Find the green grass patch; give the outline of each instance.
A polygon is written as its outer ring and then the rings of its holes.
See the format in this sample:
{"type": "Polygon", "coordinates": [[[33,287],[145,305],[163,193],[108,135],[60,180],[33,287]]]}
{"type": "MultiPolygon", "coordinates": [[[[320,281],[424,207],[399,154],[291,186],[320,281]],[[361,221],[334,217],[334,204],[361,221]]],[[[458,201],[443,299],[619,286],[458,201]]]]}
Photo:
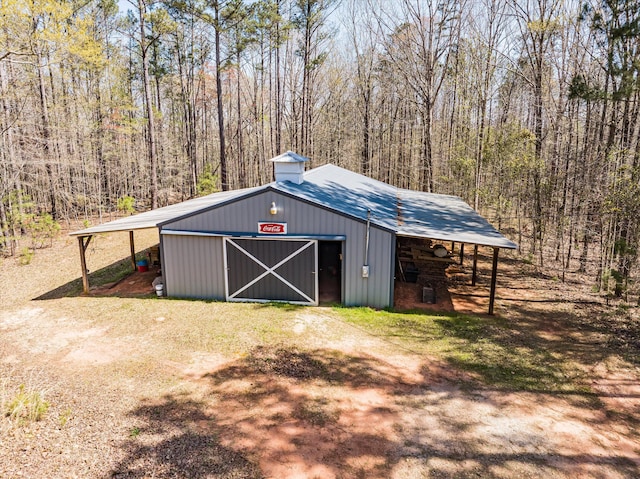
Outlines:
{"type": "Polygon", "coordinates": [[[258,345],[291,344],[301,344],[307,339],[295,333],[293,329],[297,309],[284,308],[280,306],[245,303],[230,303],[153,297],[148,299],[136,298],[93,297],[81,299],[67,298],[59,304],[62,314],[93,318],[91,327],[107,329],[106,335],[118,342],[125,337],[122,347],[131,347],[129,355],[146,362],[150,357],[189,364],[194,353],[212,353],[235,357],[246,354],[258,345]],[[141,338],[137,345],[127,338],[141,338]]]}
{"type": "Polygon", "coordinates": [[[572,371],[572,366],[563,356],[548,350],[545,346],[529,333],[518,330],[516,325],[501,319],[457,314],[427,314],[420,312],[410,312],[378,311],[367,308],[335,308],[339,315],[348,322],[419,353],[437,357],[462,370],[470,373],[480,381],[490,386],[512,390],[540,391],[552,393],[577,393],[584,394],[586,390],[572,371]]]}
{"type": "Polygon", "coordinates": [[[69,421],[72,417],[72,412],[70,408],[66,408],[65,410],[60,413],[58,420],[60,427],[64,427],[69,421]]]}
{"type": "MultiPolygon", "coordinates": [[[[98,270],[89,273],[89,284],[93,287],[101,286],[119,281],[132,273],[131,261],[127,258],[115,262],[98,270]]],[[[48,292],[36,298],[40,300],[57,299],[64,297],[75,297],[81,295],[83,291],[83,285],[82,278],[79,277],[48,292]]],[[[155,294],[151,294],[145,297],[155,297],[155,294]]]]}
{"type": "Polygon", "coordinates": [[[110,283],[119,281],[132,273],[131,259],[127,258],[116,262],[95,272],[90,273],[89,279],[91,286],[99,286],[110,283]]]}
{"type": "Polygon", "coordinates": [[[263,308],[268,310],[272,309],[276,309],[284,311],[291,311],[293,312],[298,311],[304,308],[304,306],[300,305],[283,302],[273,301],[262,303],[253,303],[256,309],[260,309],[263,308]]]}
{"type": "Polygon", "coordinates": [[[4,415],[21,422],[37,421],[41,420],[48,410],[50,405],[45,399],[42,392],[28,388],[24,384],[20,384],[18,392],[4,401],[4,415]]]}

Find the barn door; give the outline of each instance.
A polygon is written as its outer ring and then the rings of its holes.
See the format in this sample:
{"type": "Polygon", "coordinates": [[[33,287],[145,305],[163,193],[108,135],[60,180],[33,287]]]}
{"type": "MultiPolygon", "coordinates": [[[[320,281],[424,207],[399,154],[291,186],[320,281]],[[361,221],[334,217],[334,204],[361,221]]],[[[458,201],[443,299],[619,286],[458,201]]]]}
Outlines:
{"type": "Polygon", "coordinates": [[[224,243],[226,267],[226,301],[271,300],[313,305],[317,305],[317,240],[286,240],[225,238],[224,243]]]}

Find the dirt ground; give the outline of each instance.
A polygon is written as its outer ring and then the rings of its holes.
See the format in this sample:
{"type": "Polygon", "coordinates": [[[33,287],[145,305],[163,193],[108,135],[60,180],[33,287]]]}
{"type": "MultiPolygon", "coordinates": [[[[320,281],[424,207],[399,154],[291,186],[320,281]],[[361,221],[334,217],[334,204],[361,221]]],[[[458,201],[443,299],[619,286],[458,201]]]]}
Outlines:
{"type": "MultiPolygon", "coordinates": [[[[530,334],[575,365],[576,371],[587,378],[587,387],[569,391],[497,389],[483,384],[452,364],[416,353],[393,340],[344,322],[331,308],[282,308],[266,322],[264,306],[157,299],[148,285],[156,272],[122,280],[118,284],[94,289],[89,296],[65,293],[80,274],[76,239],[61,237],[52,248],[38,251],[30,265],[22,266],[7,258],[0,265],[0,394],[16,391],[20,384],[42,392],[50,407],[43,420],[32,423],[0,418],[0,477],[97,478],[534,478],[640,478],[640,361],[635,337],[613,312],[618,308],[637,320],[633,308],[605,305],[585,277],[571,273],[563,284],[550,271],[542,272],[512,257],[501,262],[496,314],[518,326],[516,334],[530,334]],[[252,326],[233,328],[233,316],[256,319],[252,326]],[[203,339],[202,316],[218,335],[203,339]],[[147,294],[143,299],[126,297],[133,290],[147,294]]],[[[486,311],[489,258],[480,258],[481,287],[469,287],[469,271],[463,267],[452,277],[447,307],[459,311],[486,311]]],[[[89,268],[100,268],[128,255],[126,235],[98,237],[89,250],[89,268]]],[[[140,248],[158,241],[151,232],[135,239],[140,248]]]]}

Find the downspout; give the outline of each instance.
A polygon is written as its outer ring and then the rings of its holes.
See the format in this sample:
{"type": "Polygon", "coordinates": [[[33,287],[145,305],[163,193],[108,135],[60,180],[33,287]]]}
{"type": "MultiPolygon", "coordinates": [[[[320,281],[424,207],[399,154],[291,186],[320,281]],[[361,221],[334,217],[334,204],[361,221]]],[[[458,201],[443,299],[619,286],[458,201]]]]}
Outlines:
{"type": "Polygon", "coordinates": [[[167,291],[167,272],[166,268],[164,247],[162,229],[162,225],[158,226],[159,244],[159,249],[160,261],[162,276],[163,292],[163,296],[168,296],[167,291]]]}
{"type": "Polygon", "coordinates": [[[369,208],[367,212],[366,236],[365,237],[365,246],[364,263],[362,269],[362,278],[369,278],[369,267],[368,263],[369,253],[370,231],[370,223],[371,211],[369,208]]]}

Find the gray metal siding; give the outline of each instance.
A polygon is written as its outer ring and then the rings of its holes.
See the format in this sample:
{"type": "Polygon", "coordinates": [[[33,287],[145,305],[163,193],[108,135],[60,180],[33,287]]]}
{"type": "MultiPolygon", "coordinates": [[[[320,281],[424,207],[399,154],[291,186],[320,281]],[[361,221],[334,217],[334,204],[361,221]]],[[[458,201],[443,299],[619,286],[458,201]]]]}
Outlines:
{"type": "MultiPolygon", "coordinates": [[[[344,290],[343,300],[346,305],[366,305],[374,307],[386,307],[391,305],[390,298],[393,286],[394,262],[393,233],[371,226],[370,231],[369,258],[370,278],[362,278],[362,269],[365,259],[366,224],[328,210],[273,191],[267,191],[230,204],[164,225],[162,229],[210,232],[233,232],[256,233],[258,221],[286,222],[289,235],[346,235],[343,252],[344,290]],[[269,211],[273,201],[278,208],[278,213],[272,216],[269,211]]],[[[217,278],[209,279],[204,272],[196,272],[197,269],[213,267],[209,260],[199,259],[188,263],[186,257],[182,266],[176,257],[173,264],[172,278],[168,283],[168,295],[174,295],[173,291],[180,291],[183,296],[199,296],[202,291],[217,291],[217,296],[206,295],[201,297],[220,297],[217,278]],[[176,280],[184,282],[184,286],[170,285],[176,280]],[[194,285],[196,281],[204,281],[208,284],[194,285]],[[188,268],[189,271],[176,271],[180,268],[188,268]]],[[[188,237],[165,235],[165,255],[170,256],[183,254],[194,255],[189,246],[176,246],[188,237]],[[171,244],[166,240],[172,238],[171,244]]],[[[219,269],[223,269],[222,249],[220,245],[219,254],[214,255],[219,269]]]]}
{"type": "Polygon", "coordinates": [[[222,252],[222,238],[208,237],[180,236],[162,235],[164,261],[162,265],[166,294],[173,297],[203,298],[225,300],[224,278],[224,264],[222,252]]]}
{"type": "Polygon", "coordinates": [[[394,275],[395,253],[393,246],[393,234],[383,231],[377,229],[371,228],[370,233],[369,258],[370,276],[369,280],[360,278],[360,282],[364,282],[373,280],[366,291],[367,297],[367,305],[379,308],[387,307],[393,305],[393,300],[392,296],[394,275]],[[384,285],[380,280],[385,278],[384,285]]]}

